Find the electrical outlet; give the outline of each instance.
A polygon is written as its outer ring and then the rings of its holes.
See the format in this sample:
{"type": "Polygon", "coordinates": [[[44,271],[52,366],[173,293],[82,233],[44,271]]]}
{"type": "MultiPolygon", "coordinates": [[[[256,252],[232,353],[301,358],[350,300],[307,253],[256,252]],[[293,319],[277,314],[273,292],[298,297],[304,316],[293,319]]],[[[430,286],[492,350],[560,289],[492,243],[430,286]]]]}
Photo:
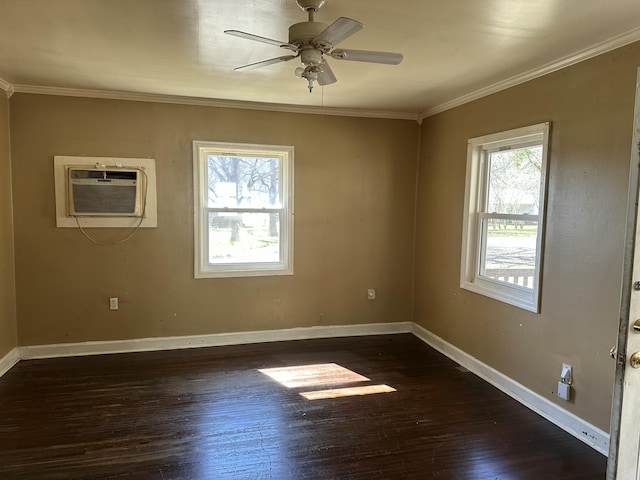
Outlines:
{"type": "Polygon", "coordinates": [[[119,304],[118,297],[110,297],[109,300],[109,309],[112,310],[118,310],[119,308],[119,304]]]}
{"type": "Polygon", "coordinates": [[[376,290],[372,288],[368,289],[367,290],[367,300],[375,300],[376,298],[376,290]]]}
{"type": "Polygon", "coordinates": [[[559,397],[564,400],[570,400],[571,392],[571,387],[569,384],[561,383],[563,382],[558,382],[558,392],[557,392],[559,397]]]}
{"type": "Polygon", "coordinates": [[[557,393],[560,398],[564,400],[570,400],[571,394],[571,385],[573,382],[573,375],[572,366],[568,364],[563,364],[560,376],[560,380],[558,383],[558,391],[557,393]]]}

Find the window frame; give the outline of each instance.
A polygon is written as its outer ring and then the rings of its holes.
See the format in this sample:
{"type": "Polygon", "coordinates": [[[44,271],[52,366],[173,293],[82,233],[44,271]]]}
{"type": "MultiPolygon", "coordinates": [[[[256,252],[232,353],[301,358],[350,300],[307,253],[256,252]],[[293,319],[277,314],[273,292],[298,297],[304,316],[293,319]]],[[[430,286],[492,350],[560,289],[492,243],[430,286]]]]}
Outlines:
{"type": "Polygon", "coordinates": [[[215,278],[261,276],[293,275],[293,245],[294,217],[293,202],[294,146],[233,143],[207,141],[193,141],[194,226],[194,278],[215,278]],[[281,206],[277,208],[261,208],[241,207],[235,208],[209,207],[207,189],[203,188],[208,182],[208,162],[206,158],[210,155],[223,155],[227,156],[277,158],[280,162],[279,190],[281,206]],[[279,234],[280,258],[278,262],[247,262],[223,264],[210,264],[208,252],[209,240],[208,215],[210,211],[261,213],[279,213],[280,230],[279,234]]]}
{"type": "Polygon", "coordinates": [[[498,300],[535,313],[540,313],[541,279],[545,230],[545,217],[548,180],[548,169],[550,122],[547,122],[468,139],[463,226],[460,281],[461,288],[498,300]],[[484,211],[488,190],[488,158],[491,153],[503,149],[525,148],[534,145],[542,145],[541,171],[538,215],[489,213],[484,211]],[[514,219],[538,222],[533,288],[527,288],[480,275],[483,258],[482,251],[485,240],[484,232],[489,218],[514,219]]]}

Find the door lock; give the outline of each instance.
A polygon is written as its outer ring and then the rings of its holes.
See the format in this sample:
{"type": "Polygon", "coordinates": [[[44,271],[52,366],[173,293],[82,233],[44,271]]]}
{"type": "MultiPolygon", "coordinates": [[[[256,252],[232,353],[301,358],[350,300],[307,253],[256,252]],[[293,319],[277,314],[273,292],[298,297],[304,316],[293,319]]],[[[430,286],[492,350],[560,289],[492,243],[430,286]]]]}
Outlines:
{"type": "Polygon", "coordinates": [[[632,327],[634,332],[636,333],[640,333],[640,319],[639,319],[635,321],[632,327]]]}
{"type": "Polygon", "coordinates": [[[634,369],[640,368],[640,352],[637,352],[630,356],[630,364],[634,369]]]}

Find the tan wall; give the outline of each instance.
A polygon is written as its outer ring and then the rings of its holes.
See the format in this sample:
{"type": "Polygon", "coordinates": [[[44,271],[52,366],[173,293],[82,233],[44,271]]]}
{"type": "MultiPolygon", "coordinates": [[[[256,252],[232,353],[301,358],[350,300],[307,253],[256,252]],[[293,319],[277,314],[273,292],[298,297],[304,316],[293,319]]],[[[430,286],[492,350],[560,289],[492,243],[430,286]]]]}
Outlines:
{"type": "Polygon", "coordinates": [[[640,43],[607,54],[427,119],[422,124],[417,232],[415,321],[480,360],[603,429],[608,430],[614,366],[607,352],[616,342],[620,296],[627,192],[631,146],[636,70],[640,63],[640,43]],[[546,241],[542,287],[541,314],[537,315],[461,289],[459,285],[463,207],[467,140],[473,137],[537,123],[552,121],[546,241]],[[560,400],[555,393],[563,361],[574,366],[574,398],[570,404],[560,400]]]}
{"type": "Polygon", "coordinates": [[[11,190],[11,174],[9,128],[9,104],[6,95],[0,89],[0,223],[1,227],[0,232],[0,358],[17,346],[15,292],[14,248],[13,243],[13,224],[11,190]]]}
{"type": "MultiPolygon", "coordinates": [[[[606,430],[609,422],[613,365],[607,354],[616,337],[621,278],[626,201],[636,68],[640,63],[640,45],[635,44],[425,120],[422,126],[416,241],[415,300],[411,306],[414,183],[418,129],[414,122],[305,115],[146,103],[17,94],[11,98],[11,116],[16,252],[16,282],[20,345],[246,331],[318,325],[340,325],[411,320],[411,307],[416,322],[501,372],[606,430]],[[467,138],[551,120],[552,126],[547,227],[541,315],[536,315],[458,288],[467,138]],[[296,146],[296,186],[295,276],[193,280],[193,209],[191,141],[195,140],[287,144],[296,146]],[[56,229],[54,216],[53,155],[126,156],[156,158],[158,174],[158,228],[141,230],[132,240],[120,246],[98,247],[88,242],[76,229],[56,229]],[[574,398],[569,404],[554,396],[563,361],[575,367],[574,398]],[[107,297],[120,296],[121,310],[109,312],[107,297]],[[366,302],[365,288],[378,288],[379,300],[366,302]]],[[[120,230],[99,230],[94,234],[105,241],[122,235],[120,230]]],[[[10,337],[15,321],[7,323],[10,337]]]]}
{"type": "MultiPolygon", "coordinates": [[[[11,97],[19,345],[263,330],[296,327],[406,321],[411,319],[411,285],[415,176],[419,130],[416,122],[306,115],[136,102],[18,94],[11,97]],[[295,276],[223,279],[193,279],[193,229],[192,140],[295,145],[295,276]],[[55,228],[53,155],[152,157],[157,161],[158,228],[140,230],[130,241],[119,246],[99,247],[86,240],[77,229],[55,228]],[[108,311],[109,296],[120,297],[120,311],[108,311]],[[370,303],[365,299],[368,286],[378,288],[378,299],[370,303]]],[[[113,239],[125,232],[102,229],[93,234],[103,240],[113,239]]]]}

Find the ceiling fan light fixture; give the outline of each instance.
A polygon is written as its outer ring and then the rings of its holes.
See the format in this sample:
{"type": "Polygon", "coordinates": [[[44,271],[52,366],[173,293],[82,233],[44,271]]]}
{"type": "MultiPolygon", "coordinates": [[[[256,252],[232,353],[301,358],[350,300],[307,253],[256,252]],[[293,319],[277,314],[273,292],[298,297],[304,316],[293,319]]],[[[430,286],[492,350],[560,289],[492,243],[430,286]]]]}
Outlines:
{"type": "Polygon", "coordinates": [[[304,68],[300,67],[296,68],[295,73],[296,77],[303,78],[308,81],[308,88],[310,93],[312,93],[313,87],[313,82],[318,80],[318,76],[320,72],[318,66],[308,66],[304,68]]]}

